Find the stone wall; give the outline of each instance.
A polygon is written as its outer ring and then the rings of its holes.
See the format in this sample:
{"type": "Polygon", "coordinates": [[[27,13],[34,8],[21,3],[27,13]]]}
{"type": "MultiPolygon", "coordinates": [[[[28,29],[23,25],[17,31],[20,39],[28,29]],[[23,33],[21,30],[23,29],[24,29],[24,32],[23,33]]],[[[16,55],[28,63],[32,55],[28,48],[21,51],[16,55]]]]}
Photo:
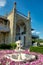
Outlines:
{"type": "Polygon", "coordinates": [[[7,18],[10,22],[10,28],[9,39],[9,43],[12,42],[13,36],[13,22],[14,12],[12,11],[8,16],[7,18]]]}

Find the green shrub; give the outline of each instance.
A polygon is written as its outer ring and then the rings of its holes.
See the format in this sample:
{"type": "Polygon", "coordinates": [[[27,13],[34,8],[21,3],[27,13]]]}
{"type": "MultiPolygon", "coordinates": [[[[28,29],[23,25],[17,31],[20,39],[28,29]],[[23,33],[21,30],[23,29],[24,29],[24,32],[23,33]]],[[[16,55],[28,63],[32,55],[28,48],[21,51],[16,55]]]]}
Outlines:
{"type": "Polygon", "coordinates": [[[43,47],[43,45],[38,46],[41,47],[43,47]]]}
{"type": "Polygon", "coordinates": [[[33,52],[42,53],[43,55],[43,47],[30,47],[30,51],[33,52]]]}
{"type": "Polygon", "coordinates": [[[7,44],[0,44],[0,49],[15,49],[17,45],[14,43],[11,43],[7,44]]]}
{"type": "Polygon", "coordinates": [[[11,45],[7,44],[0,44],[0,49],[10,49],[11,47],[11,45]]]}
{"type": "Polygon", "coordinates": [[[16,43],[11,43],[11,48],[14,49],[17,47],[16,43]]]}

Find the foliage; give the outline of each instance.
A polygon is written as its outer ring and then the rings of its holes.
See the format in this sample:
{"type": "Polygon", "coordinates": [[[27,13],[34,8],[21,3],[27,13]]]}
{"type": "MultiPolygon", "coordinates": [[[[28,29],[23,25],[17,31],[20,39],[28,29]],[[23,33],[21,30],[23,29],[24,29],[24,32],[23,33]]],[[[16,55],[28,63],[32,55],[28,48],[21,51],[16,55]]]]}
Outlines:
{"type": "Polygon", "coordinates": [[[43,45],[38,46],[41,47],[43,47],[43,45]]]}
{"type": "Polygon", "coordinates": [[[0,49],[10,49],[11,47],[11,45],[7,44],[0,44],[0,49]]]}
{"type": "Polygon", "coordinates": [[[12,43],[8,44],[0,44],[0,49],[15,49],[17,45],[15,43],[12,43]]]}
{"type": "Polygon", "coordinates": [[[38,47],[30,47],[30,51],[33,52],[42,53],[43,55],[43,45],[42,47],[40,46],[38,47]]]}
{"type": "Polygon", "coordinates": [[[39,42],[39,39],[32,39],[33,42],[39,42]]]}
{"type": "Polygon", "coordinates": [[[42,43],[43,43],[43,39],[39,39],[39,42],[42,43]]]}
{"type": "Polygon", "coordinates": [[[37,42],[41,43],[42,42],[43,44],[43,39],[33,39],[31,40],[37,42]]]}
{"type": "Polygon", "coordinates": [[[11,43],[11,48],[14,49],[17,47],[16,43],[11,43]]]}

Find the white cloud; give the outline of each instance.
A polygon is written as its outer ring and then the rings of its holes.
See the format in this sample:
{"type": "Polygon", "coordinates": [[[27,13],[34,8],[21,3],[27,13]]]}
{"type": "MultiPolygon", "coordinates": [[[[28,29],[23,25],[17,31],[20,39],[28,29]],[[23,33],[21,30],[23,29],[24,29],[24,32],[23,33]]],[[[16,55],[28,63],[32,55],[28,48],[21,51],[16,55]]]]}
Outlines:
{"type": "Polygon", "coordinates": [[[36,32],[36,34],[40,34],[40,32],[36,32]]]}
{"type": "Polygon", "coordinates": [[[34,33],[37,31],[34,30],[30,32],[34,33]]]}
{"type": "Polygon", "coordinates": [[[0,7],[4,7],[6,3],[6,0],[0,0],[0,7]]]}
{"type": "Polygon", "coordinates": [[[37,34],[37,35],[41,33],[39,32],[38,32],[34,30],[30,32],[32,32],[32,34],[37,34]]]}

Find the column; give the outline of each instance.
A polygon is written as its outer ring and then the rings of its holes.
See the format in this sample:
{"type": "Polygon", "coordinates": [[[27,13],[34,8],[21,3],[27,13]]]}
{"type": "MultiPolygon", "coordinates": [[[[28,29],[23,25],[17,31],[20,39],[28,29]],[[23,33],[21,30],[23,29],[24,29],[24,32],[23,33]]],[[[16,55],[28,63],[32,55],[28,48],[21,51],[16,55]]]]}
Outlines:
{"type": "Polygon", "coordinates": [[[13,42],[17,41],[16,40],[16,1],[14,4],[14,13],[13,24],[13,42]]]}
{"type": "Polygon", "coordinates": [[[31,35],[31,23],[30,12],[28,14],[28,19],[26,23],[26,42],[25,46],[27,47],[31,46],[32,42],[31,35]]]}

